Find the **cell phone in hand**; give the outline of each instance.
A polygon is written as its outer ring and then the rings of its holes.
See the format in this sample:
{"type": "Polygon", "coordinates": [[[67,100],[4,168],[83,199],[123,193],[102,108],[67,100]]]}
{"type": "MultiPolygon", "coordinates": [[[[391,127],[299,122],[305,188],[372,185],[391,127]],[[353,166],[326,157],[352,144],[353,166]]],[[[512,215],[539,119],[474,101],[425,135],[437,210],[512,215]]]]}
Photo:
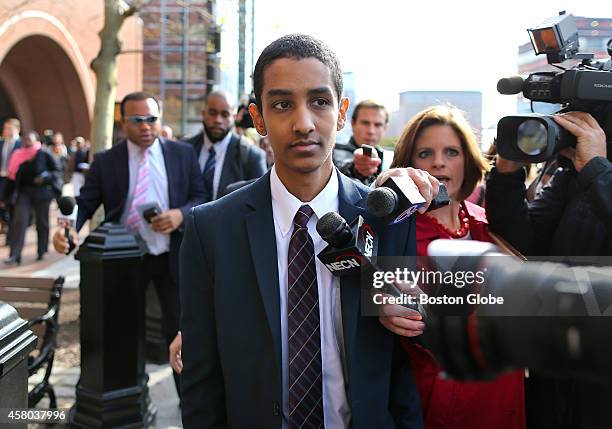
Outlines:
{"type": "Polygon", "coordinates": [[[373,147],[369,145],[363,144],[361,147],[363,151],[363,154],[371,158],[373,153],[374,148],[373,147]]]}
{"type": "Polygon", "coordinates": [[[153,207],[150,207],[143,211],[143,216],[144,218],[148,223],[152,223],[152,218],[161,214],[161,209],[157,206],[153,207]]]}

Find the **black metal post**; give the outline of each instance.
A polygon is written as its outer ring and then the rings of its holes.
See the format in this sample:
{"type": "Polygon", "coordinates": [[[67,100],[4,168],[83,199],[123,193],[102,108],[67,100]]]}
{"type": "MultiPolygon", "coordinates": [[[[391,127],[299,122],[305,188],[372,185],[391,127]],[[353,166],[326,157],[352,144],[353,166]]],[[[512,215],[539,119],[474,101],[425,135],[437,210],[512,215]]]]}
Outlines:
{"type": "MultiPolygon", "coordinates": [[[[28,375],[27,358],[29,354],[36,346],[36,336],[28,329],[28,322],[20,318],[16,310],[10,305],[0,302],[0,408],[6,409],[28,409],[28,375]]],[[[27,428],[27,421],[17,422],[9,424],[13,428],[27,428]]]]}
{"type": "Polygon", "coordinates": [[[81,374],[76,389],[76,400],[72,415],[72,426],[80,428],[136,428],[147,427],[155,417],[156,411],[151,403],[147,385],[148,377],[145,371],[144,339],[145,335],[145,308],[144,289],[141,279],[142,261],[145,251],[143,245],[121,225],[107,223],[94,230],[87,238],[75,256],[80,262],[80,293],[81,315],[80,319],[81,357],[81,374]]]}

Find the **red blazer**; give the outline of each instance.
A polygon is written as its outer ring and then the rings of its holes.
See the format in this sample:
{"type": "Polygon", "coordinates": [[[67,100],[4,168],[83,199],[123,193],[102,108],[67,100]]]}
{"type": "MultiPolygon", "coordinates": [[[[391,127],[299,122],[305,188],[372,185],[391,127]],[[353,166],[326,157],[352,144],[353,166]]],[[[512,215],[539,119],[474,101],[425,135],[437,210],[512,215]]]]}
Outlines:
{"type": "MultiPolygon", "coordinates": [[[[516,371],[502,375],[490,382],[462,382],[440,378],[440,370],[431,353],[426,349],[403,339],[402,344],[409,355],[416,384],[420,394],[422,410],[426,429],[525,429],[524,371],[516,371]]],[[[417,214],[416,228],[417,247],[418,255],[427,255],[427,245],[437,238],[452,238],[439,229],[427,216],[417,214]]],[[[464,204],[468,213],[471,239],[491,242],[487,229],[485,210],[481,207],[466,201],[464,204]]]]}

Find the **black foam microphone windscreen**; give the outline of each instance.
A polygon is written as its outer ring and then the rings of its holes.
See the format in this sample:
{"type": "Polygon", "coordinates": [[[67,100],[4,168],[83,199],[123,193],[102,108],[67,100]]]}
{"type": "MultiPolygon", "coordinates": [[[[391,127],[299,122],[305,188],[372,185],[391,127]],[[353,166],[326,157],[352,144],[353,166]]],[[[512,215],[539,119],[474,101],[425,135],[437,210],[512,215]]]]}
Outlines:
{"type": "Polygon", "coordinates": [[[347,222],[337,213],[333,212],[329,212],[322,216],[318,221],[316,225],[317,231],[323,240],[335,247],[343,247],[354,237],[347,222]]]}
{"type": "Polygon", "coordinates": [[[520,76],[510,76],[512,77],[503,78],[498,81],[497,86],[497,91],[501,94],[508,95],[517,94],[522,92],[524,84],[524,79],[520,76]]]}
{"type": "Polygon", "coordinates": [[[68,196],[64,196],[58,199],[58,207],[60,211],[63,215],[68,216],[72,214],[75,206],[76,202],[75,198],[68,196]]]}

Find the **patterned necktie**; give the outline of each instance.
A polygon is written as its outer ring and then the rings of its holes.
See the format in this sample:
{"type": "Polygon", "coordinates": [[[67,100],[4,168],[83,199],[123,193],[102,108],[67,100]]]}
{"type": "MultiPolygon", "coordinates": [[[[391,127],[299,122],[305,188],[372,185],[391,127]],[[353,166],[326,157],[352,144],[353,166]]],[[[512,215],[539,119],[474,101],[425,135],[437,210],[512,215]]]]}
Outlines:
{"type": "Polygon", "coordinates": [[[288,399],[289,407],[288,425],[289,429],[324,427],[322,392],[322,370],[319,301],[313,241],[308,232],[307,223],[314,212],[309,205],[303,205],[294,216],[294,230],[290,240],[288,255],[288,294],[287,298],[289,385],[288,399]]]}
{"type": "Polygon", "coordinates": [[[136,185],[131,204],[128,213],[126,224],[127,229],[134,234],[138,233],[139,230],[142,223],[141,217],[137,210],[137,207],[147,202],[147,193],[149,181],[149,168],[148,149],[144,149],[141,153],[141,157],[138,166],[138,173],[136,185]]]}
{"type": "Polygon", "coordinates": [[[209,194],[212,199],[213,195],[213,185],[216,161],[214,145],[212,145],[209,150],[209,155],[206,161],[203,172],[205,188],[209,194]]]}

